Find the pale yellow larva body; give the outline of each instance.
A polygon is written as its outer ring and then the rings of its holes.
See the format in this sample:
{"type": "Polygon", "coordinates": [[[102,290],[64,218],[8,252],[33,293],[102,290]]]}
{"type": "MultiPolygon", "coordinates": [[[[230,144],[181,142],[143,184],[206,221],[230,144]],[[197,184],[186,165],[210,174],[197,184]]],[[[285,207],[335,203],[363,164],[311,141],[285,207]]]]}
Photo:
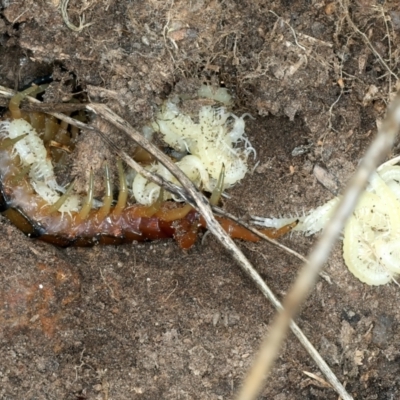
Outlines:
{"type": "MultiPolygon", "coordinates": [[[[247,159],[252,152],[255,156],[255,150],[251,145],[245,133],[245,124],[244,119],[248,114],[239,117],[231,113],[225,106],[231,104],[231,98],[226,89],[222,88],[215,90],[203,85],[198,92],[198,97],[204,97],[222,102],[222,106],[216,107],[207,105],[200,107],[197,116],[190,116],[184,113],[181,106],[186,101],[182,98],[176,97],[165,102],[157,114],[151,126],[153,130],[158,132],[164,141],[177,152],[181,153],[182,159],[176,163],[188,177],[200,188],[211,193],[215,188],[223,167],[224,169],[224,181],[223,190],[233,186],[245,176],[248,171],[247,159]]],[[[138,175],[133,179],[132,191],[137,201],[146,205],[152,204],[159,195],[161,188],[138,175]]],[[[162,165],[156,163],[148,167],[151,171],[159,174],[170,181],[178,183],[162,165]]],[[[164,192],[164,200],[172,196],[164,192]]]]}
{"type": "MultiPolygon", "coordinates": [[[[12,156],[19,158],[21,168],[29,167],[29,173],[30,183],[39,196],[51,205],[57,202],[64,191],[64,188],[58,185],[56,179],[53,166],[42,140],[34,128],[26,121],[22,119],[18,119],[11,121],[4,121],[0,122],[0,138],[14,139],[22,135],[26,135],[23,139],[19,140],[13,147],[12,156]]],[[[79,210],[80,205],[80,200],[78,195],[71,195],[60,207],[59,211],[68,213],[79,210]]],[[[22,196],[14,200],[14,206],[18,206],[25,207],[29,200],[22,196]]]]}
{"type": "MultiPolygon", "coordinates": [[[[393,281],[400,272],[400,168],[389,161],[380,167],[373,175],[366,190],[344,228],[343,241],[343,255],[345,263],[352,274],[367,285],[382,285],[393,281]]],[[[298,226],[293,230],[302,232],[307,235],[314,234],[324,227],[329,220],[339,199],[337,197],[300,218],[298,226]]],[[[260,225],[278,228],[283,224],[289,223],[297,218],[282,219],[254,217],[254,222],[260,225]]]]}

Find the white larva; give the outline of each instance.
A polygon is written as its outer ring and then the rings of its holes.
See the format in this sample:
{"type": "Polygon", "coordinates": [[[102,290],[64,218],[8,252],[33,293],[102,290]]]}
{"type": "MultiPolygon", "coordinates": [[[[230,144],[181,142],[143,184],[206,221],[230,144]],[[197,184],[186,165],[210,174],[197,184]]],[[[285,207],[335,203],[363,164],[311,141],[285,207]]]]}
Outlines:
{"type": "MultiPolygon", "coordinates": [[[[197,156],[191,155],[187,155],[180,160],[176,164],[189,179],[198,187],[203,186],[209,187],[213,185],[210,181],[209,175],[202,162],[197,156]]],[[[160,194],[160,187],[154,183],[149,181],[145,178],[138,174],[137,174],[133,180],[132,189],[132,193],[138,203],[146,205],[151,205],[157,200],[160,194]]],[[[156,163],[146,168],[152,172],[156,173],[165,179],[177,185],[181,185],[177,180],[162,164],[156,163]]],[[[166,200],[173,198],[171,194],[165,191],[163,199],[166,200]]]]}
{"type": "MultiPolygon", "coordinates": [[[[52,163],[48,157],[46,148],[35,129],[26,121],[22,119],[18,119],[13,121],[4,121],[0,123],[0,134],[2,138],[6,138],[13,139],[25,134],[27,136],[15,143],[12,151],[13,157],[18,156],[22,167],[30,167],[29,172],[29,176],[32,186],[38,195],[42,197],[49,205],[54,204],[60,197],[59,193],[65,190],[57,184],[52,163]]],[[[59,209],[60,212],[68,212],[79,210],[79,198],[76,196],[70,196],[64,204],[59,209]]],[[[20,199],[16,198],[15,203],[17,206],[20,199]]]]}
{"type": "MultiPolygon", "coordinates": [[[[370,285],[381,285],[393,281],[397,274],[400,274],[400,248],[398,244],[400,239],[400,166],[394,166],[389,160],[376,171],[371,178],[369,184],[344,229],[343,246],[343,254],[346,266],[361,281],[370,285]]],[[[316,233],[324,227],[330,218],[339,198],[335,198],[322,206],[312,211],[304,217],[299,218],[299,224],[294,230],[310,235],[316,233]]],[[[278,228],[295,220],[295,218],[289,218],[280,219],[274,218],[266,219],[258,217],[253,217],[255,223],[264,226],[278,228]]]]}
{"type": "MultiPolygon", "coordinates": [[[[192,179],[189,175],[194,175],[195,183],[204,190],[209,192],[213,190],[224,165],[225,171],[223,189],[231,187],[244,177],[248,170],[247,159],[250,153],[256,153],[245,134],[245,124],[244,119],[248,114],[238,117],[227,111],[225,107],[202,106],[199,111],[198,121],[194,121],[190,116],[183,113],[177,105],[179,98],[174,98],[167,101],[156,116],[155,122],[151,125],[154,130],[159,131],[164,141],[176,151],[189,153],[197,158],[188,158],[183,161],[186,169],[184,172],[192,179]],[[242,142],[244,146],[238,146],[242,142]]],[[[137,201],[148,203],[149,199],[147,185],[143,180],[135,178],[133,185],[140,184],[139,188],[131,187],[137,201]]],[[[200,88],[199,93],[211,97],[215,94],[207,88],[200,88]]],[[[226,105],[230,102],[226,97],[226,89],[221,93],[226,105]]]]}
{"type": "Polygon", "coordinates": [[[339,203],[339,198],[334,198],[323,205],[317,208],[300,220],[299,225],[296,230],[304,232],[306,236],[312,235],[320,231],[330,219],[335,207],[339,203]]]}
{"type": "Polygon", "coordinates": [[[400,257],[399,238],[395,240],[386,241],[382,239],[379,239],[374,242],[374,250],[376,258],[379,262],[382,265],[389,271],[394,274],[400,274],[400,257]]]}
{"type": "Polygon", "coordinates": [[[346,225],[344,233],[343,248],[343,255],[345,263],[348,268],[353,275],[363,282],[370,285],[381,285],[389,283],[392,279],[392,273],[377,262],[376,257],[373,253],[370,242],[367,237],[365,238],[367,232],[363,231],[362,224],[356,217],[352,216],[346,225]]]}
{"type": "Polygon", "coordinates": [[[339,201],[338,197],[329,201],[323,205],[311,211],[304,216],[297,217],[273,218],[266,218],[251,216],[255,224],[271,228],[278,229],[295,221],[299,221],[298,225],[292,230],[294,231],[301,232],[308,236],[315,234],[321,230],[329,220],[335,207],[339,201]]]}
{"type": "MultiPolygon", "coordinates": [[[[132,189],[132,193],[137,202],[144,205],[148,205],[152,204],[156,201],[159,196],[160,191],[160,187],[154,183],[149,181],[141,175],[137,174],[133,180],[132,189]]],[[[160,168],[162,168],[162,164],[155,164],[157,165],[152,165],[146,168],[151,172],[155,173],[159,173],[160,168]]]]}

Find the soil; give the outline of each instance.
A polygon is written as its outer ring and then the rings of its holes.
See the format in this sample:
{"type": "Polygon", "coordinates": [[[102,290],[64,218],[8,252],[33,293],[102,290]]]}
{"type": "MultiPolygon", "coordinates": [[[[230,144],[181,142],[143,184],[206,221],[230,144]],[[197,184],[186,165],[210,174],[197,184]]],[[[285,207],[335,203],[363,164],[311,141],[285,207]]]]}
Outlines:
{"type": "MultiPolygon", "coordinates": [[[[76,26],[83,15],[87,24],[79,33],[70,29],[61,16],[60,0],[1,0],[0,5],[0,85],[20,89],[35,79],[52,73],[54,80],[44,98],[49,102],[68,101],[72,91],[80,90],[90,101],[102,101],[140,130],[171,91],[189,91],[203,83],[226,86],[234,97],[234,113],[250,113],[255,119],[247,119],[246,131],[257,152],[258,167],[230,191],[223,207],[240,217],[296,214],[322,204],[333,195],[315,179],[313,168],[316,164],[325,168],[341,190],[376,133],[376,125],[396,87],[399,71],[400,7],[397,1],[355,0],[349,9],[340,1],[260,0],[132,1],[100,0],[70,1],[66,10],[70,21],[76,26]]],[[[173,240],[119,246],[62,249],[28,238],[2,217],[0,221],[0,399],[233,399],[252,361],[274,315],[274,309],[210,234],[188,251],[180,251],[173,240]]],[[[399,399],[400,395],[400,337],[399,288],[394,284],[372,288],[358,281],[344,266],[340,242],[335,248],[326,267],[327,279],[320,278],[296,321],[355,399],[399,399]]],[[[322,374],[291,333],[259,399],[337,399],[339,395],[304,373],[322,374]]],[[[300,269],[299,261],[268,244],[237,243],[280,299],[284,297],[300,269]]],[[[281,242],[306,255],[316,239],[291,234],[281,242]]],[[[81,156],[90,159],[104,150],[96,144],[96,154],[81,156]]]]}

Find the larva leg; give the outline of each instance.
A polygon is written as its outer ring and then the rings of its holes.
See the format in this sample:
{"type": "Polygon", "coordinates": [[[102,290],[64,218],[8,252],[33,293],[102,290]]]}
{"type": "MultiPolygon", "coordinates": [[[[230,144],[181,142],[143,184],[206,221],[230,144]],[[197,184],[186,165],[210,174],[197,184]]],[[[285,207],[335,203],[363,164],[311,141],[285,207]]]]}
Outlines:
{"type": "Polygon", "coordinates": [[[119,179],[119,183],[120,187],[119,191],[118,200],[113,212],[115,216],[119,217],[126,206],[127,203],[128,193],[126,178],[125,173],[123,169],[122,161],[118,158],[117,164],[119,179]]]}
{"type": "Polygon", "coordinates": [[[192,206],[186,203],[183,207],[179,207],[167,209],[168,208],[163,207],[153,215],[156,217],[163,221],[170,222],[185,218],[189,212],[193,210],[192,206]]]}
{"type": "Polygon", "coordinates": [[[93,172],[91,169],[90,173],[89,182],[89,186],[86,198],[80,211],[77,219],[80,221],[85,221],[87,218],[92,208],[93,203],[94,189],[94,179],[93,172]]]}
{"type": "Polygon", "coordinates": [[[224,183],[225,171],[225,167],[223,163],[222,166],[220,174],[218,179],[217,184],[212,193],[209,201],[211,205],[217,205],[221,197],[223,191],[224,183]]]}

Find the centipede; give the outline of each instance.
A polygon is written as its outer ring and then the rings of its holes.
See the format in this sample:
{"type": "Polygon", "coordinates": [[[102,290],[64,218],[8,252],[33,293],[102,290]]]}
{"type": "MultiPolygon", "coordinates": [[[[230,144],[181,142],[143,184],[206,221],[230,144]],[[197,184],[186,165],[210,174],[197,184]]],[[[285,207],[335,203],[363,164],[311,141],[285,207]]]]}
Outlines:
{"type": "MultiPolygon", "coordinates": [[[[26,112],[21,110],[21,102],[28,96],[35,96],[46,89],[46,85],[31,87],[14,95],[9,102],[8,109],[0,122],[0,212],[13,224],[26,235],[60,247],[77,246],[112,245],[144,241],[173,238],[181,249],[189,249],[196,242],[199,232],[208,228],[204,219],[191,205],[164,199],[160,195],[152,204],[146,205],[131,201],[129,194],[126,175],[122,161],[117,161],[118,177],[118,193],[113,191],[108,163],[104,169],[104,197],[99,201],[94,199],[93,180],[93,172],[90,176],[86,196],[81,196],[74,192],[74,181],[65,187],[58,184],[55,174],[53,164],[68,156],[64,148],[72,148],[79,132],[77,128],[60,121],[48,114],[40,112],[26,112]]],[[[227,218],[216,216],[217,220],[231,237],[253,242],[257,242],[259,237],[239,224],[227,218]]],[[[271,238],[276,238],[288,232],[296,224],[289,224],[278,229],[263,229],[262,232],[271,238]]]]}

